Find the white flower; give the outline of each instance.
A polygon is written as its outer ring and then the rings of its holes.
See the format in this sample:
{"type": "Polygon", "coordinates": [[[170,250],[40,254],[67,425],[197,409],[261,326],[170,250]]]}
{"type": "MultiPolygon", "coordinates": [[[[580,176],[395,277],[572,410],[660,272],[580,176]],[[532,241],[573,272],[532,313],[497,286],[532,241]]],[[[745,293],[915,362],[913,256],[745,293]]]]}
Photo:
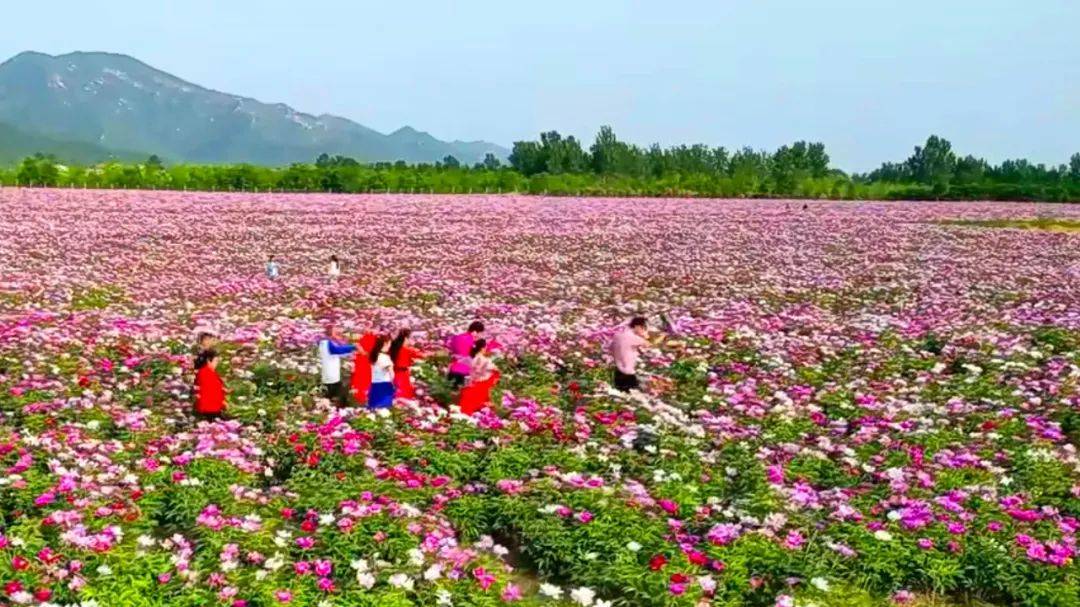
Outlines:
{"type": "Polygon", "coordinates": [[[106,564],[102,564],[96,570],[99,575],[103,576],[107,576],[112,574],[112,569],[106,564]]]}
{"type": "Polygon", "coordinates": [[[595,593],[592,589],[585,587],[580,587],[571,591],[570,595],[572,600],[585,607],[592,605],[595,597],[595,593]]]}
{"type": "Polygon", "coordinates": [[[437,605],[444,607],[448,607],[452,605],[452,595],[449,591],[444,588],[439,588],[436,593],[437,601],[437,605]]]}
{"type": "Polygon", "coordinates": [[[545,583],[540,586],[539,592],[543,595],[557,600],[561,598],[563,594],[562,588],[548,583],[545,583]]]}
{"type": "Polygon", "coordinates": [[[363,572],[368,570],[368,565],[366,559],[357,559],[350,562],[350,567],[357,571],[363,572]]]}
{"type": "Polygon", "coordinates": [[[874,532],[874,537],[879,540],[884,541],[890,541],[894,538],[891,533],[885,530],[878,530],[874,532]]]}
{"type": "Polygon", "coordinates": [[[437,564],[436,564],[429,567],[423,574],[423,579],[427,581],[433,581],[438,579],[442,574],[442,566],[437,564]]]}
{"type": "Polygon", "coordinates": [[[629,550],[633,552],[637,552],[641,550],[642,545],[635,541],[629,541],[626,546],[629,550]]]}
{"type": "Polygon", "coordinates": [[[414,580],[406,574],[402,573],[398,573],[393,575],[388,579],[388,583],[392,586],[399,588],[403,588],[407,590],[412,590],[414,586],[414,580]]]}
{"type": "Polygon", "coordinates": [[[260,569],[255,572],[254,576],[256,580],[261,581],[268,577],[268,572],[264,569],[260,569]]]}
{"type": "Polygon", "coordinates": [[[371,574],[366,572],[358,572],[357,577],[357,581],[360,586],[366,589],[369,589],[373,587],[376,581],[375,577],[371,574]]]}
{"type": "Polygon", "coordinates": [[[824,578],[819,577],[815,577],[810,580],[811,585],[823,592],[828,592],[830,588],[829,582],[824,578]]]}
{"type": "Polygon", "coordinates": [[[421,550],[414,548],[409,551],[409,563],[410,565],[418,567],[423,564],[425,559],[424,554],[421,550]]]}
{"type": "Polygon", "coordinates": [[[599,599],[594,603],[594,607],[612,607],[612,602],[599,599]]]}
{"type": "Polygon", "coordinates": [[[148,535],[140,535],[137,539],[138,545],[144,547],[149,547],[154,546],[155,542],[154,538],[148,535]]]}

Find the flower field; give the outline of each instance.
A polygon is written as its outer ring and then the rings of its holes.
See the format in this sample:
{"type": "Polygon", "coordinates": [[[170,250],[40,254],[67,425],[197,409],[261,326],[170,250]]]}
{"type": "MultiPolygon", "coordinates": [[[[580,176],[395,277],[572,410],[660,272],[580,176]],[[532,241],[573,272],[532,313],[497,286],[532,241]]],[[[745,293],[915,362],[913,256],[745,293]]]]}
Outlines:
{"type": "Polygon", "coordinates": [[[1080,453],[1080,232],[965,225],[1031,217],[1076,222],[1080,207],[965,203],[809,203],[777,201],[250,195],[7,189],[0,198],[0,604],[112,606],[573,606],[867,605],[976,600],[996,605],[1080,605],[1080,453]],[[382,413],[336,408],[320,397],[314,344],[328,320],[352,332],[410,326],[429,355],[413,372],[422,397],[382,413]],[[482,319],[503,346],[496,406],[471,419],[449,409],[442,338],[482,319]],[[612,391],[605,346],[616,326],[638,312],[655,319],[663,311],[673,326],[643,360],[647,393],[629,396],[612,391]],[[194,331],[211,326],[221,335],[229,421],[195,423],[189,392],[194,331]],[[342,258],[342,278],[331,284],[323,275],[331,252],[342,258]],[[281,264],[281,279],[265,279],[262,266],[272,252],[281,264]]]}

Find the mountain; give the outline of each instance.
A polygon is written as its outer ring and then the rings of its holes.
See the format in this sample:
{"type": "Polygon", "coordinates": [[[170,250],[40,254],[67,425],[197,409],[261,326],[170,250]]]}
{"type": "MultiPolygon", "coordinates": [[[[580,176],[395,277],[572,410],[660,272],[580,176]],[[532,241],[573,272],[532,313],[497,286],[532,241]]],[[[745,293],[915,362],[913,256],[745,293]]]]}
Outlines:
{"type": "Polygon", "coordinates": [[[95,143],[57,139],[38,134],[24,132],[7,124],[0,123],[0,165],[11,164],[39,152],[56,156],[61,162],[77,164],[95,164],[112,159],[132,161],[145,159],[148,155],[136,153],[110,150],[95,143]]]}
{"type": "Polygon", "coordinates": [[[0,120],[27,132],[55,139],[90,143],[112,150],[145,150],[171,160],[208,163],[248,163],[274,165],[311,161],[319,154],[343,155],[366,161],[436,162],[451,154],[464,163],[480,161],[488,152],[505,159],[509,150],[487,142],[445,142],[407,126],[387,135],[338,116],[305,114],[283,104],[270,104],[201,87],[156,69],[126,55],[79,52],[56,56],[26,51],[0,64],[0,120]]]}

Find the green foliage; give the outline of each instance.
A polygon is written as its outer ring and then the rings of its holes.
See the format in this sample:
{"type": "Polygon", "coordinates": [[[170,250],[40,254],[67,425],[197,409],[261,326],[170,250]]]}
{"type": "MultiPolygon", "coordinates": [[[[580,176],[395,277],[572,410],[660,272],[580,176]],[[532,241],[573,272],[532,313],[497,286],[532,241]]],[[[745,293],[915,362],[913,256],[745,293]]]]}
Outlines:
{"type": "Polygon", "coordinates": [[[89,168],[63,166],[54,157],[40,154],[24,159],[16,169],[0,170],[0,185],[28,185],[62,187],[163,189],[179,190],[361,193],[378,192],[413,193],[494,193],[513,192],[559,196],[772,197],[848,199],[943,199],[1080,201],[1080,153],[1071,157],[1069,165],[1050,167],[1009,159],[996,167],[974,156],[957,157],[949,141],[933,135],[903,163],[887,163],[865,175],[850,176],[830,167],[824,144],[799,141],[770,152],[745,148],[733,152],[700,144],[644,148],[619,140],[611,128],[604,126],[587,151],[576,138],[551,131],[542,133],[538,141],[516,141],[507,166],[491,153],[470,168],[451,155],[437,163],[409,165],[404,162],[363,164],[352,158],[322,154],[311,164],[297,163],[286,167],[178,164],[166,167],[160,158],[153,155],[142,164],[122,164],[112,161],[89,168]]]}

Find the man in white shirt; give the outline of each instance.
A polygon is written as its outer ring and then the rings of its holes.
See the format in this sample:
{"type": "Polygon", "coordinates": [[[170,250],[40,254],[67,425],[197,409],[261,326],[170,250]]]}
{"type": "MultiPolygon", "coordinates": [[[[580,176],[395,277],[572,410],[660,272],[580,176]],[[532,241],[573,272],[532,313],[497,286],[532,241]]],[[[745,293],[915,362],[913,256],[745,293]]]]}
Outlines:
{"type": "Polygon", "coordinates": [[[326,335],[318,342],[318,351],[321,374],[321,379],[326,397],[339,403],[344,402],[343,382],[341,376],[341,357],[352,354],[356,349],[354,345],[347,343],[337,327],[329,324],[326,329],[326,335]]]}
{"type": "Polygon", "coordinates": [[[640,382],[636,373],[636,366],[640,357],[640,349],[649,344],[646,318],[638,316],[632,319],[629,324],[617,333],[613,339],[610,348],[615,367],[614,372],[614,385],[616,389],[625,392],[640,389],[640,382]]]}

